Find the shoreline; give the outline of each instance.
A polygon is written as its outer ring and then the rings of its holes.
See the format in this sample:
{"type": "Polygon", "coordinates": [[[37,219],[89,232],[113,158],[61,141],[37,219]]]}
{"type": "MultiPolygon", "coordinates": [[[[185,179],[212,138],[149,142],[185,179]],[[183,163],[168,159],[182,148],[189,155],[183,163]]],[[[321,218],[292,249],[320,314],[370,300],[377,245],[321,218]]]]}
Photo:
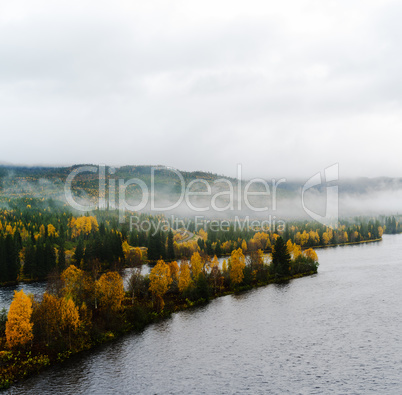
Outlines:
{"type": "MultiPolygon", "coordinates": [[[[308,249],[308,248],[319,249],[332,248],[340,246],[345,246],[363,244],[376,242],[380,242],[384,239],[380,238],[351,242],[323,245],[304,247],[301,248],[302,251],[308,249]]],[[[0,283],[0,287],[8,287],[17,285],[22,284],[29,284],[48,281],[46,277],[42,279],[27,279],[5,283],[0,283]]],[[[157,261],[148,261],[144,263],[139,267],[148,264],[156,264],[157,261]]],[[[230,257],[230,254],[223,254],[218,257],[218,259],[230,257]]],[[[272,252],[269,250],[263,250],[264,256],[272,252]]],[[[134,268],[137,266],[129,266],[122,268],[125,269],[134,268]]],[[[246,251],[245,256],[250,255],[246,251]]],[[[181,259],[176,260],[180,261],[181,259]]],[[[168,262],[170,261],[165,261],[168,262]]]]}
{"type": "MultiPolygon", "coordinates": [[[[23,352],[19,351],[0,351],[0,366],[2,370],[13,367],[18,370],[15,372],[4,372],[0,377],[0,391],[9,388],[13,384],[39,373],[48,367],[61,363],[70,358],[95,349],[99,346],[116,340],[128,334],[142,331],[150,325],[157,322],[171,317],[174,313],[205,305],[215,299],[226,296],[244,293],[256,288],[264,287],[273,284],[286,283],[294,279],[311,276],[318,273],[318,270],[312,270],[301,273],[298,273],[291,276],[279,278],[271,278],[265,281],[239,287],[235,289],[227,289],[216,293],[207,299],[199,299],[192,302],[187,299],[171,299],[167,305],[165,310],[158,312],[151,308],[146,304],[137,305],[146,312],[146,317],[143,321],[137,322],[127,322],[127,325],[116,331],[110,331],[103,333],[101,337],[94,339],[82,349],[74,351],[68,350],[57,354],[53,353],[43,354],[30,351],[23,352]]],[[[313,247],[316,248],[332,248],[340,246],[356,245],[382,241],[382,238],[376,239],[313,247]]],[[[123,316],[133,305],[127,304],[122,312],[123,316]]]]}
{"type": "Polygon", "coordinates": [[[341,243],[335,244],[321,245],[314,247],[310,247],[314,249],[332,248],[340,246],[345,246],[363,244],[375,242],[379,242],[383,241],[382,236],[381,238],[365,240],[358,241],[352,242],[341,243]]]}
{"type": "Polygon", "coordinates": [[[102,337],[95,340],[85,348],[74,352],[70,350],[54,355],[32,353],[32,351],[20,352],[22,351],[0,351],[0,368],[17,367],[17,373],[5,374],[0,376],[0,391],[6,390],[12,385],[28,378],[43,371],[47,368],[59,364],[72,357],[94,350],[99,346],[103,344],[110,343],[128,334],[139,332],[143,330],[154,323],[170,318],[173,314],[193,308],[206,305],[211,301],[222,297],[244,293],[256,288],[259,288],[274,284],[286,283],[294,279],[311,276],[318,273],[312,269],[311,271],[296,274],[288,277],[276,278],[250,285],[240,287],[234,290],[225,290],[220,293],[216,293],[207,300],[201,299],[192,302],[187,299],[178,304],[173,303],[173,307],[159,312],[149,310],[147,315],[147,319],[136,327],[134,322],[127,327],[115,332],[111,331],[104,333],[102,337]]]}

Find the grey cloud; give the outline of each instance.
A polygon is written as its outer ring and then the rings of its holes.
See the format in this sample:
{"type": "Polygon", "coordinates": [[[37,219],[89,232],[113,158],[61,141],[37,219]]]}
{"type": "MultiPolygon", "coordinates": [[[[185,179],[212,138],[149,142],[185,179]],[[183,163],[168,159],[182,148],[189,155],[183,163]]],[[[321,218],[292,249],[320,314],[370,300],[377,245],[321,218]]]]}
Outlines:
{"type": "Polygon", "coordinates": [[[397,176],[402,170],[398,155],[398,135],[402,121],[400,113],[401,85],[399,76],[402,58],[399,51],[401,6],[392,2],[359,1],[352,4],[340,2],[335,5],[307,2],[304,8],[297,1],[288,1],[285,5],[254,3],[244,5],[244,14],[228,1],[226,11],[214,14],[215,7],[206,1],[204,13],[197,19],[200,4],[189,5],[127,2],[87,2],[58,7],[45,0],[38,12],[30,2],[20,2],[22,16],[7,19],[7,12],[0,19],[0,114],[5,143],[14,149],[2,153],[2,160],[17,163],[60,163],[91,162],[116,164],[161,163],[188,170],[204,170],[234,175],[237,163],[242,163],[251,176],[308,176],[338,161],[344,174],[373,176],[386,175],[397,176]]]}

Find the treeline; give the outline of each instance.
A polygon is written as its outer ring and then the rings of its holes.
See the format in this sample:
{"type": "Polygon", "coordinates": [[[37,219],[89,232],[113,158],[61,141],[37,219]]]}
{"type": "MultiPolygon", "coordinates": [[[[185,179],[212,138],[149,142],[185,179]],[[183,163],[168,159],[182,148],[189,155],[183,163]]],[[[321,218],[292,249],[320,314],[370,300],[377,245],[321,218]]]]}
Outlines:
{"type": "Polygon", "coordinates": [[[395,216],[391,216],[393,217],[384,217],[384,221],[385,229],[384,233],[389,234],[395,234],[402,233],[402,223],[396,220],[395,216]]]}
{"type": "MultiPolygon", "coordinates": [[[[191,301],[202,299],[208,300],[212,296],[261,284],[265,284],[273,280],[289,278],[305,273],[312,273],[317,271],[318,263],[317,255],[313,249],[303,250],[289,240],[286,244],[282,237],[278,237],[272,249],[271,260],[267,262],[261,249],[253,251],[245,257],[244,252],[241,248],[233,250],[229,258],[220,265],[216,254],[212,259],[203,253],[194,252],[189,260],[183,259],[179,266],[176,261],[166,262],[160,259],[151,272],[149,278],[149,288],[152,292],[157,309],[162,310],[165,304],[164,297],[168,299],[182,298],[191,301]]],[[[147,287],[140,283],[148,281],[146,277],[139,277],[134,273],[129,282],[129,288],[133,295],[133,300],[147,297],[143,291],[147,287]]]]}
{"type": "Polygon", "coordinates": [[[217,257],[228,255],[239,248],[248,253],[258,250],[269,252],[279,236],[304,248],[372,240],[381,238],[384,226],[388,234],[400,231],[400,225],[394,217],[383,220],[359,218],[347,221],[341,220],[337,229],[332,229],[316,222],[298,221],[288,222],[283,229],[267,228],[253,228],[230,222],[215,229],[207,222],[196,225],[194,221],[185,219],[175,222],[160,215],[136,214],[137,222],[143,225],[131,228],[129,220],[120,225],[117,211],[99,210],[83,215],[74,214],[69,208],[51,200],[26,198],[10,200],[9,209],[0,209],[0,284],[23,280],[45,279],[52,271],[61,272],[71,263],[84,270],[95,270],[105,271],[140,264],[145,261],[188,259],[196,252],[217,257]],[[195,234],[188,239],[185,229],[195,234]]]}
{"type": "Polygon", "coordinates": [[[378,239],[382,237],[383,229],[378,219],[371,219],[367,220],[359,218],[352,221],[341,220],[337,228],[332,229],[316,222],[298,221],[287,222],[285,229],[278,230],[265,228],[253,230],[248,227],[240,227],[233,222],[226,226],[221,226],[217,230],[207,224],[205,226],[195,230],[199,237],[196,241],[192,241],[179,244],[174,243],[174,250],[177,257],[187,257],[197,250],[202,251],[207,254],[220,256],[229,254],[234,250],[240,247],[245,251],[250,252],[260,249],[267,252],[272,251],[272,246],[280,235],[285,242],[290,241],[299,245],[304,249],[306,248],[355,242],[378,239]]]}
{"type": "Polygon", "coordinates": [[[285,229],[276,230],[267,228],[259,229],[254,229],[231,222],[227,225],[221,226],[216,229],[207,222],[196,227],[192,220],[183,220],[183,224],[187,230],[196,234],[191,240],[183,241],[180,231],[184,229],[176,229],[172,223],[173,231],[162,231],[160,226],[154,227],[147,233],[135,230],[125,233],[131,245],[141,245],[137,242],[141,237],[142,245],[148,248],[148,260],[155,261],[162,259],[170,260],[188,258],[194,253],[198,251],[210,256],[217,255],[218,257],[231,254],[231,252],[241,247],[246,253],[260,249],[266,252],[270,252],[277,238],[281,236],[285,242],[290,241],[299,245],[304,249],[312,247],[350,243],[378,239],[382,237],[383,227],[378,219],[371,219],[367,220],[359,218],[349,221],[341,220],[337,228],[332,229],[316,222],[298,221],[287,222],[285,229]]]}
{"type": "Polygon", "coordinates": [[[0,234],[0,283],[15,281],[17,279],[20,268],[20,259],[19,255],[22,247],[21,237],[17,234],[13,236],[11,234],[3,235],[0,234]]]}

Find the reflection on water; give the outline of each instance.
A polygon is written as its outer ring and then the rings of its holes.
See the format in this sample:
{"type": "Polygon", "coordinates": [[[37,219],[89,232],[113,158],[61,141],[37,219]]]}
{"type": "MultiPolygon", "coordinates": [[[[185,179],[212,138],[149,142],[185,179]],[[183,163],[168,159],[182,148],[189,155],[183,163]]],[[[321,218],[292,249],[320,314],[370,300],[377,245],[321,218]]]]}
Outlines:
{"type": "Polygon", "coordinates": [[[21,283],[17,285],[13,286],[4,287],[0,287],[0,309],[4,308],[8,309],[12,301],[14,294],[14,290],[20,291],[22,288],[26,294],[42,295],[46,288],[46,283],[42,282],[30,283],[32,284],[25,283],[21,283]]]}
{"type": "Polygon", "coordinates": [[[219,298],[204,307],[174,314],[172,318],[150,326],[140,334],[131,334],[52,368],[13,387],[7,392],[18,394],[52,394],[56,393],[77,394],[124,394],[141,393],[145,394],[234,393],[265,394],[299,393],[304,394],[340,393],[367,394],[402,394],[402,342],[400,338],[402,290],[402,260],[400,256],[402,236],[385,236],[381,243],[318,250],[320,265],[318,275],[294,280],[287,284],[266,286],[246,293],[219,298]]]}

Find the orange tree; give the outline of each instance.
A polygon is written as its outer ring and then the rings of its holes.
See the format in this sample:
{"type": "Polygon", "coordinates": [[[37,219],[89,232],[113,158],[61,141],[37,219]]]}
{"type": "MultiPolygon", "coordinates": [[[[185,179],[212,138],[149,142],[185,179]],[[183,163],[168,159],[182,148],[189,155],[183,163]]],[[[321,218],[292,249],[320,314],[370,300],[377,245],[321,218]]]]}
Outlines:
{"type": "Polygon", "coordinates": [[[308,249],[303,252],[303,253],[306,257],[315,262],[319,261],[318,260],[318,257],[316,252],[311,248],[308,249]]]}
{"type": "Polygon", "coordinates": [[[22,289],[20,292],[14,291],[14,296],[8,315],[6,325],[6,331],[5,329],[7,343],[10,348],[16,348],[26,346],[33,338],[33,333],[32,331],[33,325],[31,321],[32,309],[32,299],[26,295],[22,289]]]}
{"type": "Polygon", "coordinates": [[[188,289],[191,286],[192,282],[190,269],[187,261],[183,260],[180,265],[180,270],[179,274],[178,287],[180,292],[182,293],[188,289]]]}
{"type": "Polygon", "coordinates": [[[48,345],[64,346],[65,339],[68,339],[69,346],[71,349],[71,339],[73,334],[75,334],[80,324],[79,310],[72,299],[67,299],[63,297],[58,297],[45,292],[42,301],[39,303],[35,302],[33,312],[34,331],[36,340],[42,340],[48,345]]]}
{"type": "Polygon", "coordinates": [[[230,267],[230,277],[232,285],[236,286],[242,282],[244,277],[245,259],[241,248],[238,249],[233,251],[232,252],[230,262],[231,266],[230,267]]]}
{"type": "Polygon", "coordinates": [[[152,293],[157,299],[157,306],[159,310],[163,310],[164,304],[163,296],[165,295],[168,290],[170,284],[171,284],[172,280],[169,267],[163,260],[159,260],[155,266],[152,270],[149,277],[150,279],[150,284],[149,288],[152,293]]]}
{"type": "Polygon", "coordinates": [[[121,307],[122,302],[124,298],[124,288],[123,281],[120,275],[116,272],[107,272],[102,275],[96,284],[97,293],[99,298],[100,307],[105,310],[109,312],[117,312],[121,307]]]}
{"type": "Polygon", "coordinates": [[[91,306],[95,298],[95,308],[96,306],[96,291],[94,282],[88,273],[87,273],[73,265],[71,265],[66,269],[65,269],[61,275],[61,278],[64,283],[63,291],[64,295],[67,299],[72,298],[76,306],[81,306],[84,302],[87,306],[91,306]]]}

